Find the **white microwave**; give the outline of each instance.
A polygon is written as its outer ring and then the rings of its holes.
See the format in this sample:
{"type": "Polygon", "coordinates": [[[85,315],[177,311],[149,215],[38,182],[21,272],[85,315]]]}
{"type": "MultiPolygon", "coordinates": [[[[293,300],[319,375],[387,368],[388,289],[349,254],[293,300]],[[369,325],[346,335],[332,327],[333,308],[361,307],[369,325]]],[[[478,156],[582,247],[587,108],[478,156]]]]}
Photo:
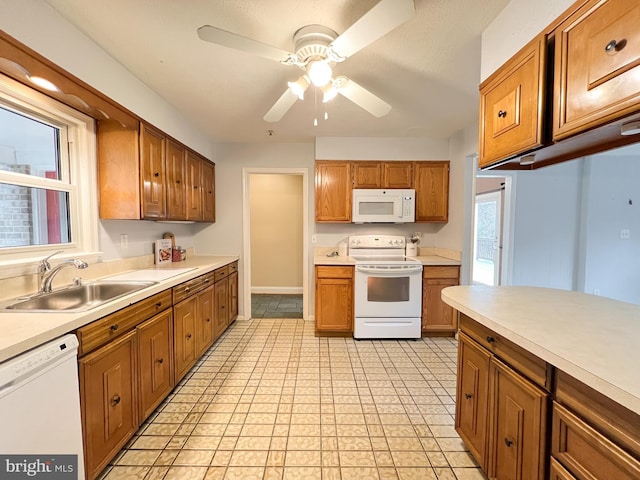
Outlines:
{"type": "Polygon", "coordinates": [[[415,189],[353,189],[352,194],[352,223],[410,223],[415,221],[415,189]]]}

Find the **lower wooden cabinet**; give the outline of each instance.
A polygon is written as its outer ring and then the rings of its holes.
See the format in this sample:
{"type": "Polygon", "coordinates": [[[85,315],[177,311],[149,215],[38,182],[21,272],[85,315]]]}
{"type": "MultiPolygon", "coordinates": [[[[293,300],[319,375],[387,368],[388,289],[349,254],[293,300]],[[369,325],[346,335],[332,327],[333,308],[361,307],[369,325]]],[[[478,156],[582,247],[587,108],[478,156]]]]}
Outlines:
{"type": "Polygon", "coordinates": [[[185,300],[174,306],[174,311],[173,315],[174,319],[174,358],[175,378],[177,383],[182,378],[195,363],[197,350],[196,337],[197,313],[197,296],[192,296],[185,300]]]}
{"type": "Polygon", "coordinates": [[[222,334],[229,324],[229,279],[226,277],[216,282],[214,286],[215,300],[214,330],[216,338],[222,334]]]}
{"type": "Polygon", "coordinates": [[[198,294],[197,298],[196,333],[196,340],[195,344],[196,350],[196,357],[200,357],[212,344],[214,340],[214,317],[215,313],[214,302],[214,287],[211,286],[198,294]]]}
{"type": "Polygon", "coordinates": [[[229,316],[228,323],[230,324],[237,319],[238,315],[238,275],[237,271],[229,274],[229,290],[228,294],[229,312],[229,316]]]}
{"type": "Polygon", "coordinates": [[[96,477],[138,429],[137,342],[137,332],[133,330],[106,345],[79,359],[80,394],[85,456],[85,470],[87,478],[91,479],[96,477]]]}
{"type": "Polygon", "coordinates": [[[455,286],[459,284],[459,266],[425,266],[423,270],[422,326],[422,331],[424,335],[433,335],[454,336],[458,328],[457,312],[453,308],[446,304],[441,299],[441,293],[444,288],[451,286],[455,286]]]}
{"type": "Polygon", "coordinates": [[[139,386],[141,419],[147,418],[171,391],[174,385],[173,356],[173,349],[172,340],[173,336],[172,319],[172,313],[170,309],[153,317],[136,328],[138,335],[139,369],[139,386]]]}
{"type": "Polygon", "coordinates": [[[354,290],[353,286],[354,276],[354,268],[350,266],[316,266],[315,273],[315,308],[316,334],[338,334],[349,335],[353,333],[354,307],[354,290]]]}

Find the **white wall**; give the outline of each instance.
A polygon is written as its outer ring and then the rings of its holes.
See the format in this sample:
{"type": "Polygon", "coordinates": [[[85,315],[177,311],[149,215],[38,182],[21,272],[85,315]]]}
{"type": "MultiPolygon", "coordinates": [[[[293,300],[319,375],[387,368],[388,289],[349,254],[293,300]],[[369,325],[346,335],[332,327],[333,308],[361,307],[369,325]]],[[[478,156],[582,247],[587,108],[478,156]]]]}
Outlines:
{"type": "Polygon", "coordinates": [[[511,0],[503,10],[485,30],[482,35],[481,60],[481,80],[485,80],[489,76],[558,17],[562,13],[573,4],[575,0],[511,0]]]}

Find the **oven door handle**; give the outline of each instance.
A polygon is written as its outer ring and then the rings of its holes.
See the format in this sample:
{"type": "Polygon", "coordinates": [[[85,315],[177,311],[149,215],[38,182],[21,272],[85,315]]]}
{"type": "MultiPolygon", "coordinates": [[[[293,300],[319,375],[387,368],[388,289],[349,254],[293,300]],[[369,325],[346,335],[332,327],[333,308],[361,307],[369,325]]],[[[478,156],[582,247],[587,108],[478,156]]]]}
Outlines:
{"type": "Polygon", "coordinates": [[[400,268],[381,268],[361,266],[356,266],[356,271],[365,273],[378,274],[376,275],[385,274],[397,276],[400,274],[406,274],[420,272],[423,270],[422,265],[415,265],[417,266],[412,266],[400,268]]]}

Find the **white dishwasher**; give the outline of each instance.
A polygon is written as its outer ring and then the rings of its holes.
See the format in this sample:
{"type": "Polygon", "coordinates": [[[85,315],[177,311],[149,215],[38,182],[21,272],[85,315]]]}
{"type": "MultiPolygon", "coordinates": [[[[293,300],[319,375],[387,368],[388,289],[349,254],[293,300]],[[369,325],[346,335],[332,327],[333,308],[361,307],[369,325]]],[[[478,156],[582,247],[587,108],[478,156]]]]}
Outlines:
{"type": "Polygon", "coordinates": [[[58,472],[56,478],[84,478],[84,471],[77,359],[78,340],[75,335],[69,334],[24,353],[17,357],[0,364],[0,478],[7,478],[9,473],[42,472],[58,472]]]}

